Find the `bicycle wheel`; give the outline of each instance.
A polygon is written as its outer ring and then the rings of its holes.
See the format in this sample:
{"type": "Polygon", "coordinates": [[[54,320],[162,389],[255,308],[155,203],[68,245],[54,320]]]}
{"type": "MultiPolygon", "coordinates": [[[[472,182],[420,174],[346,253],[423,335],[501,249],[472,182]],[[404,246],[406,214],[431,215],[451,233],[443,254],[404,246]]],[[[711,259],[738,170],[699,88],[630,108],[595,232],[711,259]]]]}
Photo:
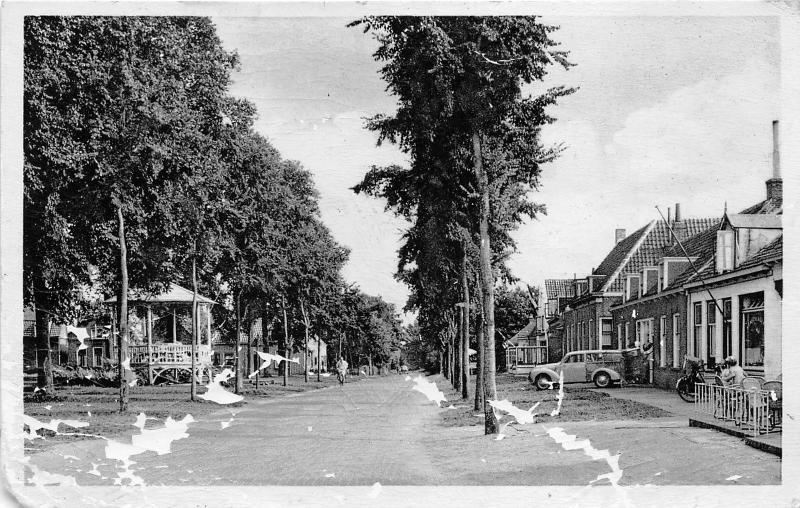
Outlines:
{"type": "Polygon", "coordinates": [[[694,386],[686,379],[680,379],[677,384],[677,390],[680,398],[686,402],[694,402],[696,397],[695,398],[694,386]]]}

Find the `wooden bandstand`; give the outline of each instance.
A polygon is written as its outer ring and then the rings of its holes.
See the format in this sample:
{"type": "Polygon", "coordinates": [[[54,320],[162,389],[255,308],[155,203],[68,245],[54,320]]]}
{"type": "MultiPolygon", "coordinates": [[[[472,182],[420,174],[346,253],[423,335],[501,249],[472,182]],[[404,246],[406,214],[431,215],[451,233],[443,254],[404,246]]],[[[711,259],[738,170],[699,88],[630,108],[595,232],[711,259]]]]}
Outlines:
{"type": "MultiPolygon", "coordinates": [[[[166,292],[154,295],[144,294],[132,294],[129,299],[129,307],[131,315],[138,315],[139,311],[144,310],[144,321],[140,323],[141,329],[137,339],[132,335],[128,350],[132,368],[147,368],[149,384],[153,384],[159,379],[176,382],[180,371],[191,373],[192,369],[191,346],[191,318],[188,318],[188,330],[180,323],[187,320],[185,310],[190,316],[194,292],[173,283],[166,292]],[[154,333],[154,325],[157,321],[161,325],[158,330],[154,333]]],[[[195,379],[200,383],[205,373],[212,379],[211,331],[212,319],[211,309],[216,302],[204,296],[197,294],[198,314],[198,343],[195,350],[195,379]]],[[[117,298],[106,299],[104,303],[116,306],[117,298]]]]}

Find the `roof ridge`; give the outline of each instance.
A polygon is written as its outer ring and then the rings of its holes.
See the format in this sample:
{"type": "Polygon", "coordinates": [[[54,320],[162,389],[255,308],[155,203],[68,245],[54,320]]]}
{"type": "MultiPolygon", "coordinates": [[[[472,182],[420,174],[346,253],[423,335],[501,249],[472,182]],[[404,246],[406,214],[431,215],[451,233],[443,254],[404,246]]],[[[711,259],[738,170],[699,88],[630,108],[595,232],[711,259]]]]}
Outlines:
{"type": "Polygon", "coordinates": [[[611,284],[619,275],[623,268],[628,262],[633,255],[641,246],[644,241],[652,231],[656,223],[655,219],[645,226],[646,230],[630,249],[616,269],[609,277],[600,290],[601,292],[605,292],[611,284]]]}

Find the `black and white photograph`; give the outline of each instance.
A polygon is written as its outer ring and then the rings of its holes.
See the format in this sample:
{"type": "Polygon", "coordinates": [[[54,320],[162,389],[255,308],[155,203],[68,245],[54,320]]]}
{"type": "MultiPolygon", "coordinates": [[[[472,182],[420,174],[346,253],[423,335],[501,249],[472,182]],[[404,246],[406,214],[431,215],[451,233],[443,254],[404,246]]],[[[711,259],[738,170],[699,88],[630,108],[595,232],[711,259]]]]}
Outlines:
{"type": "Polygon", "coordinates": [[[274,2],[120,3],[5,2],[0,21],[0,366],[0,457],[8,506],[532,506],[800,506],[797,390],[782,385],[797,375],[797,176],[800,172],[800,1],[781,2],[274,2]],[[784,225],[789,231],[788,301],[784,303],[784,225]]]}

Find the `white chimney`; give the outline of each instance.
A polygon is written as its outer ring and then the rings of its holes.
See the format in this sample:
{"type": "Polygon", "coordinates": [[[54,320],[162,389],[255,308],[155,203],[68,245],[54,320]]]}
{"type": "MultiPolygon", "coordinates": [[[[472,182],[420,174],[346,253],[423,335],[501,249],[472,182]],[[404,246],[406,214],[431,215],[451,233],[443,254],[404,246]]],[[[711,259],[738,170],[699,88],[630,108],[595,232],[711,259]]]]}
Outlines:
{"type": "Polygon", "coordinates": [[[626,238],[626,229],[625,229],[617,228],[619,229],[615,229],[615,244],[619,243],[621,241],[626,238]]]}
{"type": "Polygon", "coordinates": [[[771,201],[776,207],[782,207],[782,181],[780,167],[780,156],[779,123],[776,119],[773,123],[773,173],[772,178],[766,181],[767,195],[767,199],[771,201]]]}

